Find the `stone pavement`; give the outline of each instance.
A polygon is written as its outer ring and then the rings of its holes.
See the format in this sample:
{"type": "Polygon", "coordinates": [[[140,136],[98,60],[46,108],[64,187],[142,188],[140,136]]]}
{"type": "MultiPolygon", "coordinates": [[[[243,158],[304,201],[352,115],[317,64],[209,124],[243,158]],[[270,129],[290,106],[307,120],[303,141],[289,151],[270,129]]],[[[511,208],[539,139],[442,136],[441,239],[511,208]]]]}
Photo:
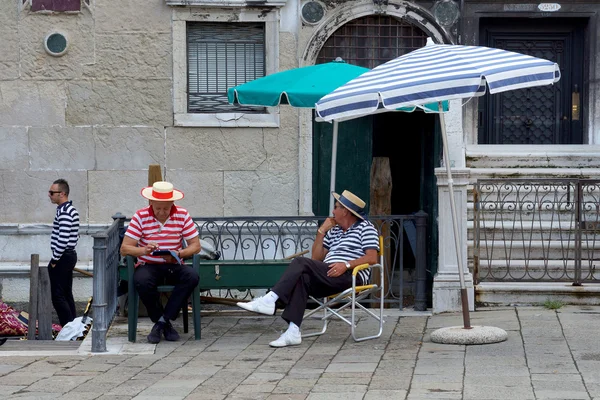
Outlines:
{"type": "MultiPolygon", "coordinates": [[[[438,328],[463,324],[461,314],[430,315],[389,310],[382,338],[359,343],[352,341],[347,326],[336,321],[322,337],[305,339],[300,346],[278,349],[269,348],[268,342],[276,338],[285,325],[279,317],[262,317],[239,313],[223,313],[202,317],[202,340],[195,342],[190,332],[179,342],[162,342],[155,346],[144,341],[150,327],[149,321],[141,320],[139,326],[140,343],[127,344],[123,319],[112,326],[108,340],[110,354],[89,355],[89,335],[78,350],[54,355],[0,350],[0,399],[196,399],[293,399],[323,400],[330,399],[547,399],[600,399],[600,307],[566,306],[556,311],[535,307],[519,307],[484,309],[471,313],[472,325],[494,326],[507,330],[508,340],[501,343],[476,346],[440,345],[429,341],[430,332],[438,328]]],[[[317,321],[310,319],[303,324],[304,329],[317,326],[317,321]]],[[[360,323],[361,330],[369,328],[360,323]]]]}

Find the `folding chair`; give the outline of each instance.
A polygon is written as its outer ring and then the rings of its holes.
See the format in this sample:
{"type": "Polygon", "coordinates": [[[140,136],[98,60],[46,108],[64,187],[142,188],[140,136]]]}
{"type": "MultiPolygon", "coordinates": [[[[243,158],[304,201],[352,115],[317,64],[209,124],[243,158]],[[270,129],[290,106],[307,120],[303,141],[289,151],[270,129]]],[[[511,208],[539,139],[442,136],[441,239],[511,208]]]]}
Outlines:
{"type": "Polygon", "coordinates": [[[322,331],[303,334],[302,337],[308,337],[321,335],[325,333],[327,329],[328,323],[331,318],[338,318],[351,326],[351,331],[353,339],[357,342],[380,337],[382,333],[383,327],[384,287],[383,265],[384,265],[383,237],[379,236],[380,247],[379,256],[379,264],[364,264],[354,267],[352,274],[352,286],[340,293],[325,298],[321,301],[311,296],[309,297],[318,304],[318,307],[305,314],[305,319],[322,310],[324,315],[320,318],[323,322],[322,331]],[[377,334],[369,336],[357,337],[356,332],[356,314],[357,308],[366,312],[367,316],[371,317],[378,322],[378,330],[377,334]],[[359,271],[371,268],[371,281],[373,275],[374,269],[379,269],[380,277],[380,285],[371,283],[366,285],[356,286],[356,277],[359,271]],[[378,293],[379,297],[379,305],[378,309],[368,309],[359,302],[374,293],[378,293]],[[347,308],[351,308],[351,316],[349,320],[340,313],[347,308]],[[333,306],[339,306],[337,309],[333,306]]]}

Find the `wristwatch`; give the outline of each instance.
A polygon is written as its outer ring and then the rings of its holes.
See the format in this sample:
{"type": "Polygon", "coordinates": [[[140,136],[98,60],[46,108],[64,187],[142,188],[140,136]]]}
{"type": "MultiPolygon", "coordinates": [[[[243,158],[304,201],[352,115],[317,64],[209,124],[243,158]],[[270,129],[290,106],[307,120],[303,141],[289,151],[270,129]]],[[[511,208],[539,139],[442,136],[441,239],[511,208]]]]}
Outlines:
{"type": "Polygon", "coordinates": [[[347,261],[343,262],[345,263],[347,269],[350,269],[351,267],[350,263],[347,261]]]}

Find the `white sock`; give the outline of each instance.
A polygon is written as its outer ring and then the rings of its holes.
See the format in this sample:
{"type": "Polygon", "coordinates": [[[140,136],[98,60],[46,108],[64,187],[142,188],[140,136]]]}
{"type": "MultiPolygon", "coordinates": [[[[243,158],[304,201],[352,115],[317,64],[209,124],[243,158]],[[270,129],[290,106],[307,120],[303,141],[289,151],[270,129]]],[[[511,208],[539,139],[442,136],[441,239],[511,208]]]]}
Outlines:
{"type": "Polygon", "coordinates": [[[291,322],[290,321],[287,331],[294,334],[298,334],[300,333],[300,329],[295,323],[291,322]]]}
{"type": "Polygon", "coordinates": [[[271,291],[264,296],[263,295],[263,300],[270,304],[274,304],[278,299],[279,297],[275,292],[271,291]]]}

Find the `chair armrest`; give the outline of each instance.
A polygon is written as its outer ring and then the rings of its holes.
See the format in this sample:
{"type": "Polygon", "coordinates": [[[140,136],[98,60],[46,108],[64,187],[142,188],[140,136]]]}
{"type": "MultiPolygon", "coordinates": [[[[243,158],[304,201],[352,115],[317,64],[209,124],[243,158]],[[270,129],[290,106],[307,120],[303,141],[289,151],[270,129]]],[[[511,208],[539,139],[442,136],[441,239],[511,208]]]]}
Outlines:
{"type": "Polygon", "coordinates": [[[381,268],[381,266],[379,263],[375,264],[369,264],[365,263],[357,266],[353,268],[352,275],[356,276],[359,271],[371,268],[381,268]]]}
{"type": "Polygon", "coordinates": [[[126,257],[126,262],[128,273],[128,280],[131,282],[133,280],[133,276],[135,269],[135,257],[128,255],[126,257]]]}
{"type": "Polygon", "coordinates": [[[192,266],[195,271],[200,275],[200,259],[201,261],[200,255],[201,254],[197,253],[193,255],[192,260],[192,266]]]}

